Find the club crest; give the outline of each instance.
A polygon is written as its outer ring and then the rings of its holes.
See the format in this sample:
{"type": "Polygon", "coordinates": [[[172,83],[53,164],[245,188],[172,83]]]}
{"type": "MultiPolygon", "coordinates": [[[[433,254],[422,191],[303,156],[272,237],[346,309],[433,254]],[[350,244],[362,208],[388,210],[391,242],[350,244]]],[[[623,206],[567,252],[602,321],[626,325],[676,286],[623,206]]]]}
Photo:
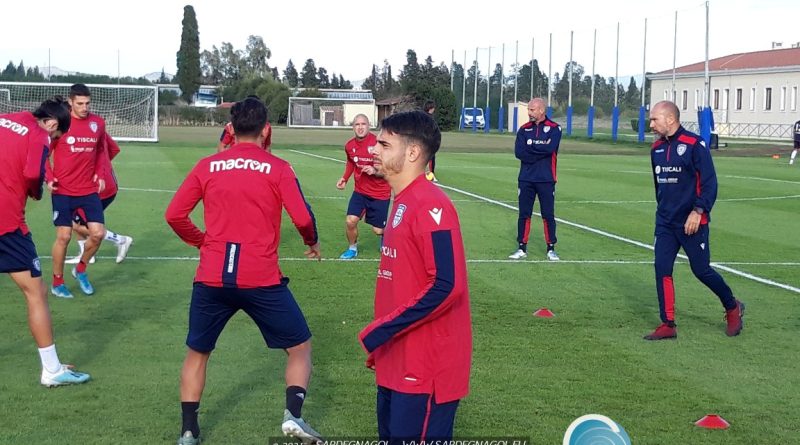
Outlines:
{"type": "Polygon", "coordinates": [[[41,270],[41,265],[40,260],[38,257],[33,260],[33,266],[35,270],[40,272],[41,270]]]}
{"type": "Polygon", "coordinates": [[[92,132],[96,133],[98,129],[98,126],[96,122],[92,121],[93,122],[90,122],[89,126],[92,131],[92,132]]]}
{"type": "Polygon", "coordinates": [[[685,144],[679,144],[677,147],[677,153],[680,157],[681,156],[685,153],[687,149],[687,145],[685,144]]]}
{"type": "Polygon", "coordinates": [[[545,126],[543,130],[545,132],[543,133],[548,133],[550,131],[550,127],[549,126],[545,126]]]}
{"type": "Polygon", "coordinates": [[[368,146],[367,149],[368,153],[370,154],[374,154],[374,146],[368,146]]]}
{"type": "Polygon", "coordinates": [[[401,223],[403,215],[406,210],[406,205],[404,204],[399,204],[396,211],[392,221],[392,228],[395,228],[401,223]]]}

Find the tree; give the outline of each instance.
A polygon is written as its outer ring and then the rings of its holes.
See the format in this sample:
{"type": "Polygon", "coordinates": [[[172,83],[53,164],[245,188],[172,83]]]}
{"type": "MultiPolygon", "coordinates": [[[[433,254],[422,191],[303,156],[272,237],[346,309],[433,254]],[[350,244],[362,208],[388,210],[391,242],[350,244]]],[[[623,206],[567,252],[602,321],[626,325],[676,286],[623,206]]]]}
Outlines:
{"type": "Polygon", "coordinates": [[[379,98],[383,98],[378,95],[378,92],[382,90],[382,77],[378,74],[378,70],[377,66],[373,64],[372,69],[370,76],[365,79],[362,85],[362,89],[368,90],[372,91],[374,97],[379,98]]]}
{"type": "Polygon", "coordinates": [[[26,75],[26,69],[25,69],[23,61],[21,60],[17,68],[16,72],[16,76],[15,76],[17,80],[24,80],[24,79],[26,75]]]}
{"type": "Polygon", "coordinates": [[[313,59],[308,58],[302,70],[300,77],[300,84],[305,88],[319,88],[319,80],[317,77],[317,70],[314,63],[313,59]]]}
{"type": "Polygon", "coordinates": [[[292,88],[296,88],[299,82],[298,73],[291,59],[290,59],[283,73],[285,82],[292,88]]]}
{"type": "Polygon", "coordinates": [[[191,5],[184,6],[184,14],[182,22],[182,31],[180,48],[177,53],[177,69],[176,78],[181,90],[181,96],[185,102],[190,102],[192,97],[198,90],[200,85],[201,77],[199,34],[198,26],[195,11],[191,5]]]}
{"type": "Polygon", "coordinates": [[[222,64],[220,50],[214,45],[212,47],[212,51],[204,50],[201,55],[201,71],[203,80],[206,84],[219,85],[223,83],[222,64]]]}
{"type": "Polygon", "coordinates": [[[247,70],[251,73],[261,77],[271,74],[271,70],[267,62],[271,55],[271,51],[266,45],[262,37],[253,35],[248,36],[248,42],[246,47],[244,59],[247,70]]]}
{"type": "Polygon", "coordinates": [[[339,87],[342,89],[353,89],[353,86],[350,81],[345,80],[341,74],[339,76],[339,87]]]}
{"type": "Polygon", "coordinates": [[[164,68],[162,67],[161,75],[160,76],[157,82],[157,83],[162,84],[170,83],[169,82],[170,80],[169,79],[166,75],[164,68]]]}
{"type": "Polygon", "coordinates": [[[319,67],[317,73],[318,84],[319,88],[330,88],[330,80],[326,69],[322,67],[319,67]]]}
{"type": "Polygon", "coordinates": [[[339,89],[340,87],[339,79],[335,73],[335,72],[331,75],[330,88],[335,89],[339,89]]]}
{"type": "Polygon", "coordinates": [[[4,79],[11,80],[15,77],[16,73],[16,67],[12,61],[9,61],[9,62],[5,69],[3,70],[2,75],[4,79]]]}
{"type": "Polygon", "coordinates": [[[626,107],[630,110],[638,110],[641,104],[641,94],[640,90],[637,86],[635,78],[631,76],[627,90],[624,96],[624,102],[626,107]]]}

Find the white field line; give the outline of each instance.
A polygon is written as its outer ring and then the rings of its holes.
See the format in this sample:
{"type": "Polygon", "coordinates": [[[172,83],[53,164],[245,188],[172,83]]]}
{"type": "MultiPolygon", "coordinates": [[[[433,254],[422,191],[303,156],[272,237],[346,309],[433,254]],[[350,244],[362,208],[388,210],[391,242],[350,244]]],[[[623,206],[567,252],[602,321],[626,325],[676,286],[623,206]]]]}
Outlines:
{"type": "MultiPolygon", "coordinates": [[[[645,243],[627,238],[585,225],[565,220],[561,218],[556,218],[557,222],[593,233],[598,235],[616,240],[650,250],[654,250],[653,246],[645,243]]],[[[714,262],[711,262],[712,266],[716,267],[738,276],[771,286],[777,287],[792,292],[800,294],[800,288],[799,288],[758,276],[714,262]]],[[[477,199],[518,212],[518,208],[512,205],[467,191],[437,183],[439,187],[477,199]]],[[[330,160],[336,162],[345,163],[342,160],[291,149],[292,152],[317,158],[330,160]]],[[[678,257],[687,260],[688,258],[684,254],[679,254],[678,257]]],[[[741,177],[745,179],[757,179],[751,178],[741,177]]],[[[535,215],[542,216],[538,213],[534,212],[535,215]]]]}

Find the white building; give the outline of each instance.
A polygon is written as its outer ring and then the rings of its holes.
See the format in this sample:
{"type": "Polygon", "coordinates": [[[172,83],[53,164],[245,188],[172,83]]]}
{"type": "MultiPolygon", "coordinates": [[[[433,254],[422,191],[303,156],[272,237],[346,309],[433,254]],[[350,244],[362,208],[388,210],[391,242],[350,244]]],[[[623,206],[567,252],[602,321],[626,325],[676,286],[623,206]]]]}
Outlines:
{"type": "MultiPolygon", "coordinates": [[[[791,125],[800,118],[798,107],[800,80],[800,46],[790,48],[736,54],[709,60],[710,106],[713,112],[717,132],[723,135],[754,137],[782,138],[791,136],[791,125]]],[[[673,85],[673,69],[648,75],[651,82],[650,106],[662,100],[673,100],[684,114],[681,120],[688,122],[697,121],[696,111],[704,106],[706,93],[704,68],[705,62],[701,62],[676,68],[674,90],[673,85]]]]}

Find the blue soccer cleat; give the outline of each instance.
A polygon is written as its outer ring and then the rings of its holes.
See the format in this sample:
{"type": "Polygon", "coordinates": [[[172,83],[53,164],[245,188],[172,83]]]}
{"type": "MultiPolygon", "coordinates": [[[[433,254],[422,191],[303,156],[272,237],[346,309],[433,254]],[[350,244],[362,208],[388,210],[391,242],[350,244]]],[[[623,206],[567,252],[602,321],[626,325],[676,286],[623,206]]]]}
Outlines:
{"type": "Polygon", "coordinates": [[[73,295],[66,286],[65,284],[62,284],[58,286],[51,286],[51,293],[57,297],[70,299],[73,298],[73,295]]]}
{"type": "Polygon", "coordinates": [[[70,366],[62,364],[60,369],[56,373],[51,373],[43,369],[42,372],[40,381],[43,386],[50,387],[63,386],[67,385],[80,384],[84,383],[90,380],[90,374],[79,372],[72,369],[70,366]]]}
{"type": "Polygon", "coordinates": [[[74,267],[72,273],[73,277],[78,281],[80,288],[84,294],[89,295],[94,295],[94,289],[89,281],[87,273],[78,273],[74,267]]]}
{"type": "Polygon", "coordinates": [[[339,259],[348,260],[356,258],[358,254],[357,250],[349,248],[340,255],[339,259]]]}

